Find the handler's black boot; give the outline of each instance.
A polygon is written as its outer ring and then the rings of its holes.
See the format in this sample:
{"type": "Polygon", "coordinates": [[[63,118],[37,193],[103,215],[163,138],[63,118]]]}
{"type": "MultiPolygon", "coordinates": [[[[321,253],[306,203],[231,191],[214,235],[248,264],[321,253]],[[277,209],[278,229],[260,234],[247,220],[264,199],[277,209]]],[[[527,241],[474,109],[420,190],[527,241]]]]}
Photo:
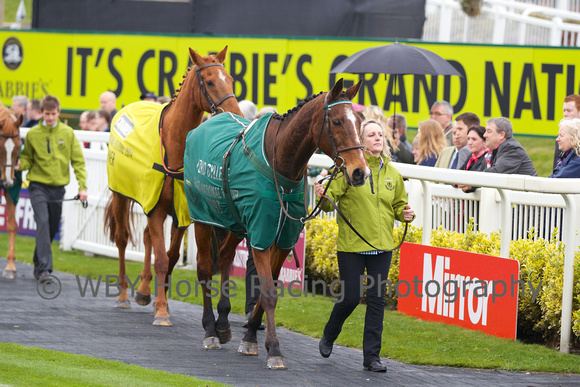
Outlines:
{"type": "Polygon", "coordinates": [[[370,364],[365,365],[365,367],[368,371],[375,372],[385,372],[387,371],[387,367],[379,360],[375,360],[369,363],[370,364]]]}
{"type": "Polygon", "coordinates": [[[319,344],[319,351],[322,357],[327,358],[331,355],[333,347],[333,343],[329,341],[323,336],[320,341],[319,344]]]}

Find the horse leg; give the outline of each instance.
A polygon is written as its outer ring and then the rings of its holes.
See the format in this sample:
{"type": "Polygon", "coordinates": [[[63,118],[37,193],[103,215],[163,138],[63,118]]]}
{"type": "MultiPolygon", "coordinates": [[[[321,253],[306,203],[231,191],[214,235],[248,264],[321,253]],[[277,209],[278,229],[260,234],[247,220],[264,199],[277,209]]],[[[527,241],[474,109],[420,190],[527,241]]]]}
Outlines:
{"type": "Polygon", "coordinates": [[[148,305],[151,301],[151,296],[150,283],[152,279],[151,268],[151,264],[152,244],[148,226],[146,226],[143,236],[144,243],[145,249],[143,270],[140,275],[140,284],[135,296],[135,301],[140,305],[144,306],[148,305]]]}
{"type": "Polygon", "coordinates": [[[229,289],[229,273],[235,254],[236,247],[242,240],[234,234],[229,231],[221,245],[218,262],[221,273],[220,299],[217,307],[218,313],[218,317],[216,325],[216,332],[221,344],[228,343],[231,339],[231,330],[228,318],[231,308],[229,289]]]}
{"type": "Polygon", "coordinates": [[[7,264],[5,268],[2,273],[3,277],[11,280],[16,278],[15,251],[16,239],[17,225],[15,215],[15,205],[9,195],[5,193],[6,203],[6,211],[7,227],[9,243],[8,244],[7,260],[7,264]]]}
{"type": "Polygon", "coordinates": [[[170,284],[170,279],[174,268],[180,257],[180,252],[181,244],[186,228],[179,228],[173,225],[172,225],[170,241],[170,246],[167,253],[169,260],[168,272],[166,282],[170,284]]]}
{"type": "Polygon", "coordinates": [[[152,248],[155,255],[155,261],[154,265],[156,277],[155,285],[156,289],[155,314],[153,325],[160,326],[172,326],[169,315],[166,292],[168,285],[166,281],[169,269],[169,258],[165,249],[163,229],[163,224],[167,214],[161,208],[157,207],[148,218],[148,226],[152,244],[152,248]]]}
{"type": "Polygon", "coordinates": [[[197,273],[198,281],[201,287],[203,295],[203,308],[202,325],[205,331],[205,336],[202,344],[204,349],[220,349],[221,346],[217,337],[215,317],[213,311],[211,295],[211,289],[210,289],[213,271],[212,248],[212,242],[215,236],[213,232],[212,226],[199,223],[195,223],[194,229],[197,247],[197,273]]]}
{"type": "Polygon", "coordinates": [[[260,322],[259,317],[261,318],[261,308],[266,312],[266,335],[265,346],[268,353],[267,362],[268,369],[286,369],[285,361],[281,353],[278,339],[276,335],[275,326],[275,309],[277,301],[277,294],[274,283],[274,276],[277,280],[284,259],[288,254],[290,250],[281,250],[273,245],[270,249],[263,251],[253,250],[254,256],[254,260],[260,281],[260,299],[256,308],[248,324],[247,334],[249,333],[255,335],[260,322]]]}
{"type": "Polygon", "coordinates": [[[119,257],[119,295],[115,306],[122,309],[130,308],[130,302],[128,298],[127,291],[128,286],[126,274],[125,257],[126,248],[131,235],[129,220],[130,212],[130,200],[114,192],[113,192],[110,201],[107,206],[105,212],[105,228],[109,228],[110,239],[114,241],[118,249],[119,257]]]}
{"type": "Polygon", "coordinates": [[[179,259],[180,255],[180,251],[181,245],[186,228],[179,228],[172,224],[170,246],[167,252],[169,259],[169,268],[168,273],[169,277],[172,274],[173,270],[179,259]]]}

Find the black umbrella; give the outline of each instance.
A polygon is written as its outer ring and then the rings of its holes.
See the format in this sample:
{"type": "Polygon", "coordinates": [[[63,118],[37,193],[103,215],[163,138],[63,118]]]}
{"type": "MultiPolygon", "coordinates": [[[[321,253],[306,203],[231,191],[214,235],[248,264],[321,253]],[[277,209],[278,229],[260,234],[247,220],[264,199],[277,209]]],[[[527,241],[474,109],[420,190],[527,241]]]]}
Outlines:
{"type": "Polygon", "coordinates": [[[349,73],[362,74],[366,73],[399,75],[406,74],[429,75],[461,75],[449,62],[438,55],[430,51],[416,47],[395,43],[390,45],[369,48],[358,52],[354,54],[337,65],[331,70],[331,73],[349,73]]]}
{"type": "MultiPolygon", "coordinates": [[[[346,73],[363,74],[367,73],[378,74],[403,75],[405,74],[424,75],[461,75],[450,63],[438,55],[430,51],[417,47],[396,43],[393,44],[365,49],[352,55],[334,67],[330,73],[346,73]]],[[[394,88],[397,89],[397,76],[394,79],[394,88]]],[[[396,104],[394,104],[394,110],[396,115],[396,104]]]]}

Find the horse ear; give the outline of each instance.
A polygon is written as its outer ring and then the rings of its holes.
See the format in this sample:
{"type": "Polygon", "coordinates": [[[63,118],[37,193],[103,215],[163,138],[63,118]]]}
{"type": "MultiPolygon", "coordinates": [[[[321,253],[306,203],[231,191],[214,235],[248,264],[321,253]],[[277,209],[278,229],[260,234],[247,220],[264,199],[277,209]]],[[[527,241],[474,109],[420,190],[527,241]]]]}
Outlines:
{"type": "Polygon", "coordinates": [[[340,78],[335,84],[329,94],[330,94],[330,101],[332,101],[338,98],[343,89],[343,78],[340,78]]]}
{"type": "Polygon", "coordinates": [[[193,63],[198,66],[202,66],[204,64],[201,56],[194,50],[190,48],[189,49],[190,57],[193,63]]]}
{"type": "Polygon", "coordinates": [[[16,125],[19,129],[20,128],[23,122],[24,116],[23,114],[19,114],[16,120],[16,125]]]}
{"type": "Polygon", "coordinates": [[[359,90],[361,85],[361,80],[354,85],[347,89],[346,93],[349,99],[351,100],[355,97],[359,90]]]}
{"type": "Polygon", "coordinates": [[[216,56],[216,58],[220,63],[224,63],[228,47],[227,45],[226,45],[223,50],[219,52],[216,56]]]}

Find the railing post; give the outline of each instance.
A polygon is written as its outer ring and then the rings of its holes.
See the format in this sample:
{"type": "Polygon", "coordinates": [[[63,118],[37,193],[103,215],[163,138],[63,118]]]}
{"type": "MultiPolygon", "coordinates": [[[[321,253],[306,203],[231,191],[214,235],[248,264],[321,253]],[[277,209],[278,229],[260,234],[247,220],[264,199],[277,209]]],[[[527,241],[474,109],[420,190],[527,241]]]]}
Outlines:
{"type": "Polygon", "coordinates": [[[62,208],[62,212],[60,230],[60,248],[64,251],[68,251],[72,250],[73,236],[75,228],[78,218],[78,213],[74,207],[74,204],[69,202],[64,202],[62,208]]]}
{"type": "Polygon", "coordinates": [[[443,42],[451,42],[451,26],[452,22],[451,18],[453,11],[453,9],[449,7],[445,7],[442,5],[439,11],[439,32],[438,41],[443,42]]]}
{"type": "Polygon", "coordinates": [[[576,212],[576,204],[573,195],[568,194],[563,195],[566,205],[566,209],[564,215],[564,226],[563,241],[565,244],[565,250],[563,272],[562,312],[561,317],[561,323],[560,352],[569,353],[569,347],[571,327],[573,295],[574,279],[575,239],[575,232],[574,215],[576,212]]]}
{"type": "Polygon", "coordinates": [[[509,249],[511,241],[512,225],[511,203],[511,199],[507,191],[503,189],[498,189],[501,199],[501,239],[500,256],[505,258],[509,258],[509,249]]]}
{"type": "Polygon", "coordinates": [[[479,231],[489,234],[500,230],[497,219],[497,214],[500,209],[497,202],[496,197],[497,194],[495,189],[487,188],[482,188],[478,189],[480,194],[479,209],[479,231]]]}
{"type": "Polygon", "coordinates": [[[431,183],[425,180],[421,180],[421,184],[423,189],[423,216],[422,243],[424,245],[430,245],[430,241],[432,229],[432,200],[431,191],[430,187],[431,183]]]}
{"type": "Polygon", "coordinates": [[[505,44],[505,33],[506,21],[505,17],[501,16],[507,9],[503,6],[494,6],[494,10],[496,10],[496,15],[498,15],[494,20],[494,24],[492,42],[494,44],[505,44]]]}
{"type": "Polygon", "coordinates": [[[552,26],[550,29],[550,43],[548,43],[552,46],[559,46],[561,45],[562,35],[562,31],[561,27],[562,23],[562,19],[559,17],[554,17],[552,20],[552,26]]]}

